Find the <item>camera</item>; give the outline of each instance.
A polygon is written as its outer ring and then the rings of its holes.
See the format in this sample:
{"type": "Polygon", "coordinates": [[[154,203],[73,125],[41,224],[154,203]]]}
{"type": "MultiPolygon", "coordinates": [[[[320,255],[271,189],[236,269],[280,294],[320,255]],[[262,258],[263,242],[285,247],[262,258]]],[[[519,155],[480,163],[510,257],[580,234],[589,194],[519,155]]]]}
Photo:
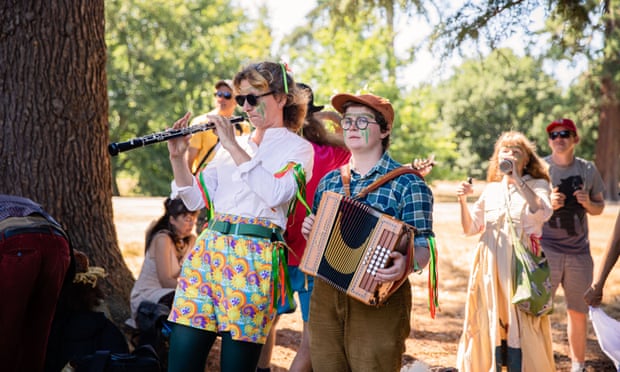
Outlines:
{"type": "Polygon", "coordinates": [[[512,173],[513,166],[512,161],[505,159],[501,161],[500,160],[499,167],[500,171],[505,174],[509,174],[512,173]]]}

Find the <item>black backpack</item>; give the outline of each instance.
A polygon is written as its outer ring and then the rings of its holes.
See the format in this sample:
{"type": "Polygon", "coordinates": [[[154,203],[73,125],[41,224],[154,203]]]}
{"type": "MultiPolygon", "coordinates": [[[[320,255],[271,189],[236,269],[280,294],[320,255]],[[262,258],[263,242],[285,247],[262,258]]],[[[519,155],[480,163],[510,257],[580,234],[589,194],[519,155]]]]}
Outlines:
{"type": "Polygon", "coordinates": [[[71,362],[76,372],[160,372],[161,370],[159,359],[157,354],[151,345],[141,345],[135,349],[132,353],[113,353],[109,351],[98,351],[94,353],[80,358],[71,362]]]}

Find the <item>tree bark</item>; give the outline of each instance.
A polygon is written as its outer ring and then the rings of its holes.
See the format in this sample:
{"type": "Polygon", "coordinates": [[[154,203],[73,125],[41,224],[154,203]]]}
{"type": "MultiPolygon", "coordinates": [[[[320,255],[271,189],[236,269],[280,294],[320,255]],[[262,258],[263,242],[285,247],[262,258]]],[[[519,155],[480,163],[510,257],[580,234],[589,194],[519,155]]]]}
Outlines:
{"type": "Polygon", "coordinates": [[[598,137],[596,148],[596,159],[595,163],[603,179],[605,187],[605,200],[616,201],[619,199],[618,190],[620,147],[620,106],[615,98],[615,90],[613,81],[608,77],[603,77],[601,87],[602,101],[599,119],[598,137]]]}
{"type": "Polygon", "coordinates": [[[0,123],[3,133],[0,142],[0,192],[28,197],[40,204],[64,226],[70,236],[73,247],[87,253],[92,265],[104,267],[109,274],[107,278],[109,293],[107,300],[112,316],[117,323],[129,316],[128,301],[133,279],[119,249],[113,220],[110,160],[107,153],[108,131],[108,101],[107,96],[104,0],[57,0],[15,1],[7,0],[0,7],[0,123]]]}
{"type": "Polygon", "coordinates": [[[605,41],[601,81],[601,101],[595,163],[605,183],[605,199],[615,201],[619,199],[618,191],[620,148],[620,102],[617,96],[618,81],[616,80],[620,75],[620,48],[618,44],[619,31],[618,26],[620,12],[619,8],[620,0],[606,0],[604,3],[605,41]]]}

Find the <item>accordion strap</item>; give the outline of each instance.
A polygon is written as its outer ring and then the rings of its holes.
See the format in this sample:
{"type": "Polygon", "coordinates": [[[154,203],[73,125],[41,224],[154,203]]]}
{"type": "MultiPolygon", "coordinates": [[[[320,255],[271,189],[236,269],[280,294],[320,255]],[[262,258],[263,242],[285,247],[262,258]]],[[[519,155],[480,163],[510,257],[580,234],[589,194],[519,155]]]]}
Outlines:
{"type": "MultiPolygon", "coordinates": [[[[412,173],[423,179],[424,179],[420,172],[409,165],[396,168],[380,177],[362,190],[362,191],[355,196],[355,198],[364,198],[369,193],[375,190],[384,184],[404,174],[412,173]]],[[[348,163],[340,168],[344,191],[346,196],[350,198],[350,168],[348,163]]]]}

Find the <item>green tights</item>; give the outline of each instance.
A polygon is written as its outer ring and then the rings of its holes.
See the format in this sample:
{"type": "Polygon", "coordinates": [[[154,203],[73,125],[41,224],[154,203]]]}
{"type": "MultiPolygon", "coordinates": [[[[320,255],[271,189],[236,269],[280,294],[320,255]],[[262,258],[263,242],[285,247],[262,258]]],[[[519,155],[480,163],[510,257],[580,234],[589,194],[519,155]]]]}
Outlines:
{"type": "MultiPolygon", "coordinates": [[[[178,324],[174,324],[171,332],[168,366],[168,372],[188,372],[192,371],[203,372],[209,352],[218,335],[216,333],[178,324]]],[[[220,370],[223,372],[255,372],[258,362],[263,344],[233,340],[229,332],[221,332],[220,370]]]]}

